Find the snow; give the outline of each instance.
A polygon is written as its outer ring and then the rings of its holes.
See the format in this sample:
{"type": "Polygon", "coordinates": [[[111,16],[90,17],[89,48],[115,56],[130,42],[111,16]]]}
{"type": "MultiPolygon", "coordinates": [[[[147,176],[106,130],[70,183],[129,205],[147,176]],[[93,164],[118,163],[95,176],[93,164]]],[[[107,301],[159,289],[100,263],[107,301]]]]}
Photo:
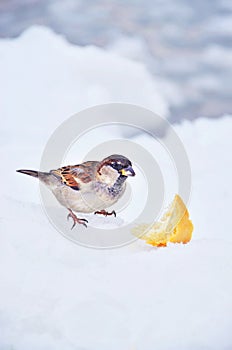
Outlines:
{"type": "MultiPolygon", "coordinates": [[[[195,228],[192,241],[187,245],[170,245],[166,248],[156,249],[139,241],[119,249],[103,250],[86,249],[61,236],[49,222],[40,204],[38,183],[34,180],[17,174],[14,169],[25,167],[38,168],[43,148],[52,131],[70,115],[90,105],[115,101],[135,103],[150,108],[163,115],[168,111],[168,104],[153,79],[142,65],[129,60],[93,47],[80,48],[72,46],[47,29],[35,27],[29,30],[16,40],[0,40],[0,90],[1,100],[0,109],[2,118],[1,139],[2,184],[1,189],[0,279],[1,283],[0,314],[0,350],[64,350],[109,350],[176,349],[181,350],[230,349],[232,345],[231,327],[232,323],[232,284],[231,280],[232,256],[231,252],[232,242],[230,213],[232,194],[230,183],[232,176],[229,155],[231,144],[232,120],[230,115],[213,120],[202,118],[174,126],[187,151],[192,170],[192,193],[188,206],[195,228]],[[142,89],[138,89],[137,81],[141,82],[142,89]]],[[[156,146],[146,135],[134,135],[130,139],[157,150],[156,146]]],[[[170,192],[175,190],[170,185],[172,177],[165,177],[170,192]]],[[[158,154],[162,168],[168,163],[158,154]]],[[[119,134],[112,130],[112,137],[119,134]]]]}
{"type": "MultiPolygon", "coordinates": [[[[228,153],[231,147],[232,120],[230,114],[217,119],[200,118],[193,121],[185,121],[180,124],[174,125],[174,129],[185,147],[191,166],[192,186],[190,200],[188,204],[192,219],[195,226],[194,237],[200,239],[204,238],[213,239],[220,239],[232,242],[232,233],[230,229],[230,216],[229,211],[232,194],[232,190],[229,185],[232,174],[232,169],[229,164],[229,158],[228,153]]],[[[167,195],[167,199],[170,204],[174,191],[178,191],[178,185],[174,170],[167,155],[160,145],[159,149],[154,141],[143,135],[139,135],[133,139],[143,145],[153,153],[159,165],[164,178],[167,195]]]]}
{"type": "MultiPolygon", "coordinates": [[[[82,46],[89,45],[99,46],[136,61],[142,62],[155,77],[159,76],[161,80],[166,80],[165,84],[168,90],[166,94],[170,102],[170,109],[172,116],[172,121],[176,122],[185,119],[193,119],[202,115],[209,117],[218,117],[232,110],[231,103],[231,70],[226,66],[227,56],[226,52],[231,50],[231,15],[232,6],[230,0],[198,1],[169,0],[155,1],[150,0],[138,1],[115,1],[99,0],[92,2],[90,7],[88,1],[82,0],[49,0],[45,1],[25,0],[12,1],[2,0],[0,24],[2,37],[16,37],[33,24],[40,23],[51,28],[57,33],[63,33],[69,42],[82,46]],[[214,80],[214,90],[205,89],[204,85],[192,83],[193,80],[201,80],[202,76],[207,74],[207,79],[214,80]],[[214,65],[210,64],[211,59],[210,52],[216,44],[221,52],[219,60],[215,60],[214,65]],[[178,95],[178,102],[172,97],[178,95]]],[[[161,89],[162,94],[166,89],[161,89]]]]}

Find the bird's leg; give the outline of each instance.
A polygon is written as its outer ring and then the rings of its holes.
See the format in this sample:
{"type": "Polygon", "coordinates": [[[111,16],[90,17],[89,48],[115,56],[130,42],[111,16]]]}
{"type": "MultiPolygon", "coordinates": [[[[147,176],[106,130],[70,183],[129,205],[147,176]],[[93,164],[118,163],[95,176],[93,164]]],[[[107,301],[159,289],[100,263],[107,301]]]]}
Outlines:
{"type": "Polygon", "coordinates": [[[68,208],[69,212],[68,216],[67,217],[68,221],[70,217],[71,218],[73,219],[73,226],[70,228],[73,229],[76,224],[76,223],[81,224],[85,226],[87,229],[87,224],[85,223],[88,223],[88,220],[84,219],[78,218],[77,217],[72,211],[72,210],[68,208]]]}
{"type": "Polygon", "coordinates": [[[103,209],[103,210],[98,211],[94,212],[94,214],[98,214],[106,216],[114,215],[116,218],[116,212],[114,210],[111,212],[107,212],[107,211],[103,209]]]}

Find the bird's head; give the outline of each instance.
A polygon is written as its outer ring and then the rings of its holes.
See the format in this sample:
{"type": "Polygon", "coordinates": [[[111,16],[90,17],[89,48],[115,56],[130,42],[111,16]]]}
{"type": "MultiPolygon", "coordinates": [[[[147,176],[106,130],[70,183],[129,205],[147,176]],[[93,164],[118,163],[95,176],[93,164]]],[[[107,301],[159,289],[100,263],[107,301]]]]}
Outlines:
{"type": "Polygon", "coordinates": [[[124,156],[115,154],[117,155],[112,155],[102,160],[100,163],[97,171],[99,180],[103,182],[104,182],[111,186],[113,186],[115,183],[119,178],[124,182],[128,176],[135,176],[135,173],[132,167],[132,164],[130,160],[124,156]]]}

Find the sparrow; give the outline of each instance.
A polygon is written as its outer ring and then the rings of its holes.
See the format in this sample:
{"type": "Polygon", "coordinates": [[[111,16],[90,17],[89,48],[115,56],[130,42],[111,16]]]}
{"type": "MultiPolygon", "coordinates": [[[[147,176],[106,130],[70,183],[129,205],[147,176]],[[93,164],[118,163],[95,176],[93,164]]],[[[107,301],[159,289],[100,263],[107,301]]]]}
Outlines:
{"type": "Polygon", "coordinates": [[[105,215],[105,216],[112,215],[116,216],[115,210],[108,212],[104,209],[110,207],[120,199],[125,191],[126,187],[126,180],[128,176],[135,176],[131,161],[123,155],[114,154],[107,157],[100,161],[87,161],[80,164],[64,166],[60,168],[46,172],[21,169],[16,171],[37,178],[45,184],[52,192],[61,205],[67,208],[69,212],[67,219],[72,218],[73,222],[72,228],[78,223],[87,227],[88,220],[76,216],[73,212],[84,213],[91,213],[105,215]]]}

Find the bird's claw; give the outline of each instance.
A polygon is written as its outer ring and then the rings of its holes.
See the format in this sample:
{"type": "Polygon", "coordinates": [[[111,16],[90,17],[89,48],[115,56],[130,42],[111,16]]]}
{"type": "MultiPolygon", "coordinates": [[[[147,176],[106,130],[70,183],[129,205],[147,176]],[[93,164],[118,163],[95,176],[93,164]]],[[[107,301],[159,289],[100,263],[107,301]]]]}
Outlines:
{"type": "Polygon", "coordinates": [[[80,224],[84,225],[87,229],[87,226],[88,220],[80,218],[76,218],[78,217],[69,209],[70,212],[69,213],[67,217],[67,219],[68,221],[70,217],[71,218],[73,219],[73,224],[71,228],[71,230],[75,227],[77,223],[80,224]]]}
{"type": "Polygon", "coordinates": [[[75,219],[73,225],[72,224],[71,231],[76,225],[76,223],[81,224],[87,228],[87,226],[88,220],[84,219],[79,219],[76,221],[75,219]]]}
{"type": "Polygon", "coordinates": [[[106,216],[114,215],[116,218],[116,212],[113,210],[112,212],[108,212],[104,210],[99,210],[101,211],[95,211],[94,214],[98,214],[106,216]]]}

